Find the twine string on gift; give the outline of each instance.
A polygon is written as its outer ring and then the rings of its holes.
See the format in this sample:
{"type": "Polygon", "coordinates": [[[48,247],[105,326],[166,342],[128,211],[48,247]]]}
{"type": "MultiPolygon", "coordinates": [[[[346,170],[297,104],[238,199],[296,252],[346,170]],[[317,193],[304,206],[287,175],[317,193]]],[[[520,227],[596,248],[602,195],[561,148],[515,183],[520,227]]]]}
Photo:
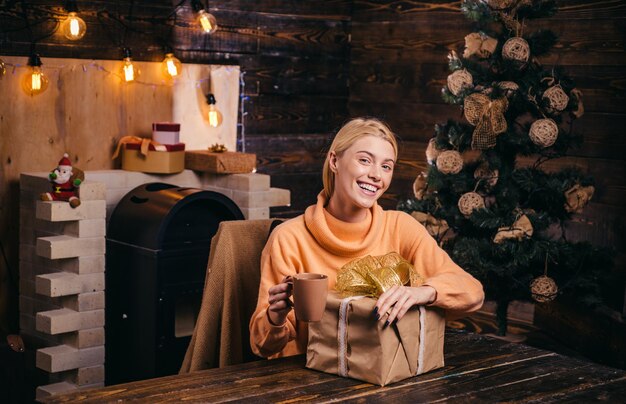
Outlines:
{"type": "Polygon", "coordinates": [[[339,310],[338,333],[338,374],[343,377],[347,377],[348,373],[347,362],[347,321],[348,317],[347,312],[350,302],[353,301],[360,300],[366,296],[349,296],[349,297],[342,299],[339,310]]]}

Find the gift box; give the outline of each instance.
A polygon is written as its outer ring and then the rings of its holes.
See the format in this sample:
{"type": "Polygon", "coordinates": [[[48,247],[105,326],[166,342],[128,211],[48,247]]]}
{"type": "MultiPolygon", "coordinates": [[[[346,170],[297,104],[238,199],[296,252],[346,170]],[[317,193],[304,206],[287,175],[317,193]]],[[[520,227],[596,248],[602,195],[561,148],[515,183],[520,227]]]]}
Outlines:
{"type": "Polygon", "coordinates": [[[229,152],[213,152],[206,150],[193,150],[185,152],[185,168],[198,171],[220,174],[226,174],[247,173],[254,172],[256,168],[256,155],[251,153],[229,152]]]}
{"type": "Polygon", "coordinates": [[[173,145],[166,145],[150,143],[147,150],[142,150],[142,143],[124,143],[122,150],[122,169],[130,171],[138,171],[148,173],[155,173],[166,174],[177,173],[183,171],[185,167],[185,145],[181,143],[173,145]]]}
{"type": "Polygon", "coordinates": [[[401,320],[383,329],[383,322],[376,320],[372,313],[377,299],[369,297],[355,296],[345,297],[335,292],[329,292],[325,311],[322,320],[316,323],[309,323],[309,333],[306,367],[321,371],[364,381],[382,386],[392,383],[442,367],[444,363],[443,348],[444,342],[445,320],[442,310],[438,308],[421,306],[409,310],[401,320]]]}
{"type": "Polygon", "coordinates": [[[180,143],[179,137],[180,129],[180,123],[160,122],[162,123],[153,123],[152,126],[153,131],[152,138],[155,142],[167,145],[174,145],[180,143]]]}

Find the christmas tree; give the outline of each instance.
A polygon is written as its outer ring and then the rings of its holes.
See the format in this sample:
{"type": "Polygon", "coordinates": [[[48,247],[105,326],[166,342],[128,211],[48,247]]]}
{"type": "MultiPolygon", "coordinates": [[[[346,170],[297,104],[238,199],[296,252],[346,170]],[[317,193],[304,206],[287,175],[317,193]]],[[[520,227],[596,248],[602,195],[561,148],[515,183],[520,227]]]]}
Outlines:
{"type": "Polygon", "coordinates": [[[465,49],[460,57],[454,50],[448,56],[451,73],[442,92],[445,102],[460,105],[465,119],[436,125],[435,133],[426,150],[429,171],[418,176],[414,184],[414,198],[399,202],[399,209],[409,212],[428,229],[459,265],[483,282],[487,298],[497,302],[498,334],[505,335],[507,306],[511,300],[534,300],[547,303],[559,295],[570,295],[587,304],[600,302],[599,277],[611,267],[611,256],[606,252],[587,243],[568,242],[563,225],[575,213],[580,213],[594,193],[593,180],[574,168],[548,169],[546,162],[564,156],[569,149],[580,144],[581,139],[572,132],[573,121],[583,115],[582,95],[562,68],[541,66],[540,60],[557,42],[555,34],[548,30],[526,31],[525,24],[528,20],[553,15],[557,6],[552,0],[463,0],[462,12],[477,24],[477,31],[465,36],[465,49]]]}

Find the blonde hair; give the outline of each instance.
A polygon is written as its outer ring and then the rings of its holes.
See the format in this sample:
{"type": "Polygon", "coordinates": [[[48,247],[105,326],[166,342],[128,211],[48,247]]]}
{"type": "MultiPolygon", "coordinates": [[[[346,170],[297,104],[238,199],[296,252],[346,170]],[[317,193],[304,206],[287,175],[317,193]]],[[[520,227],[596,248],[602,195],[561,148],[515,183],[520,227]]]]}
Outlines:
{"type": "Polygon", "coordinates": [[[335,181],[335,174],[330,168],[330,157],[332,152],[339,156],[361,138],[368,136],[374,136],[388,141],[393,147],[395,160],[397,159],[398,151],[396,136],[385,123],[375,118],[354,118],[346,123],[338,132],[335,136],[331,145],[327,153],[323,168],[323,185],[325,194],[327,198],[331,197],[334,191],[335,181]]]}

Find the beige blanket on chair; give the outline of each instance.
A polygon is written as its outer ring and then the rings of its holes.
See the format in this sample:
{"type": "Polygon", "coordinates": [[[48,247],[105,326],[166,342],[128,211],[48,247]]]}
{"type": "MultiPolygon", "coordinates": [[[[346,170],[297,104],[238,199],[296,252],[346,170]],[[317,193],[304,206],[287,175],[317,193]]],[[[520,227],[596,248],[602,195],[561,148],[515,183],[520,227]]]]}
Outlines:
{"type": "Polygon", "coordinates": [[[226,221],[220,223],[218,231],[212,240],[201,307],[192,337],[180,370],[180,374],[203,369],[218,367],[250,361],[258,358],[251,351],[249,344],[249,320],[256,307],[260,277],[260,256],[267,239],[273,220],[258,220],[226,221]]]}

